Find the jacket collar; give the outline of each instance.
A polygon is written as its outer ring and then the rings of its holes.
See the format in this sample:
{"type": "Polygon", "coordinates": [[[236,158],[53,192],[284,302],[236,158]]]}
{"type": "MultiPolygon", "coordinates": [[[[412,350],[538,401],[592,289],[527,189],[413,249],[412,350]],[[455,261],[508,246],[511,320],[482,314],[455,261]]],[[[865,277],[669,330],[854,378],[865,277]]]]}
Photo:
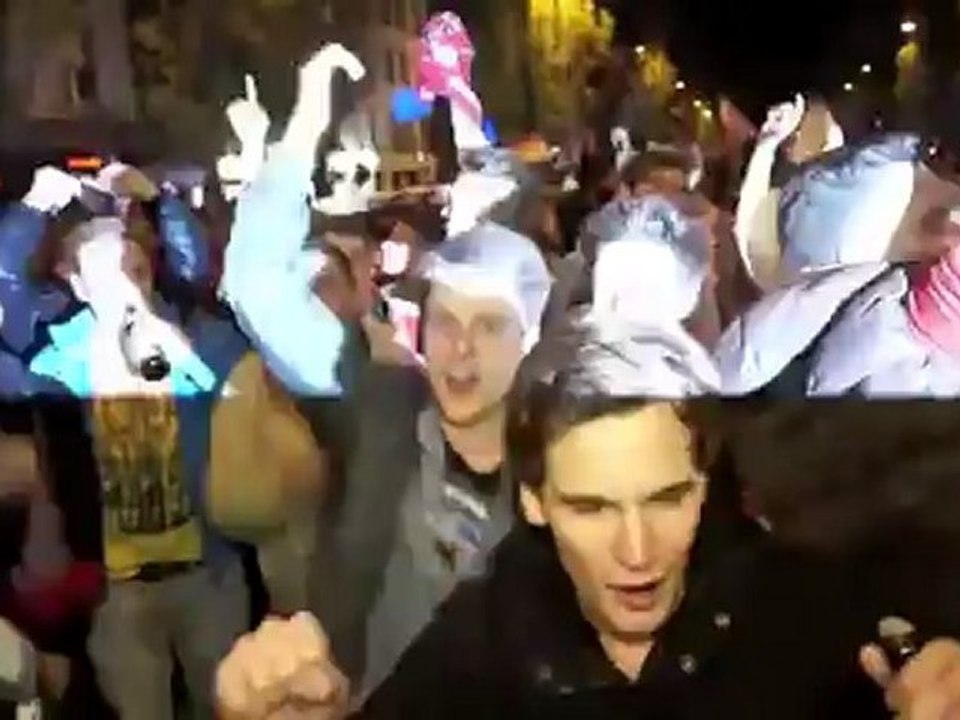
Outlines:
{"type": "MultiPolygon", "coordinates": [[[[495,567],[500,570],[495,592],[498,616],[509,618],[504,632],[513,656],[520,658],[519,686],[535,688],[538,694],[561,695],[629,686],[629,680],[612,665],[601,647],[596,631],[581,614],[574,587],[559,562],[551,536],[546,532],[526,526],[516,528],[500,549],[495,567]]],[[[724,560],[701,565],[692,571],[686,596],[677,611],[657,637],[638,684],[657,687],[692,679],[720,656],[738,624],[745,621],[745,611],[757,554],[751,550],[733,550],[724,560]]]]}
{"type": "MultiPolygon", "coordinates": [[[[63,385],[74,394],[83,396],[91,394],[89,342],[96,327],[96,319],[90,308],[85,308],[65,322],[49,327],[50,344],[39,353],[30,364],[30,370],[38,375],[52,379],[63,385]]],[[[213,391],[216,385],[216,376],[198,356],[192,356],[175,364],[170,372],[175,396],[190,396],[213,391]]],[[[159,313],[166,319],[171,311],[167,308],[159,313]]]]}

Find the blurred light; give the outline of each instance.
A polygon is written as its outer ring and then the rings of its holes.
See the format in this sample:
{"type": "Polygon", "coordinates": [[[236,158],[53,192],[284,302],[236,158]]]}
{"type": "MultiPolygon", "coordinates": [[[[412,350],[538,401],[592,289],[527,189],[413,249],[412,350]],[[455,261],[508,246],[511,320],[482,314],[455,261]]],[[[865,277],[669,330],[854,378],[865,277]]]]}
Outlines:
{"type": "Polygon", "coordinates": [[[686,84],[683,80],[678,80],[675,84],[675,88],[676,90],[681,91],[686,89],[686,84]]]}
{"type": "Polygon", "coordinates": [[[701,109],[703,106],[703,102],[699,99],[695,99],[693,102],[693,106],[698,109],[701,109]]]}
{"type": "Polygon", "coordinates": [[[938,154],[938,150],[937,146],[931,146],[928,150],[928,154],[930,157],[934,157],[938,154]]]}
{"type": "Polygon", "coordinates": [[[635,49],[636,54],[640,56],[644,55],[646,52],[646,48],[645,46],[641,44],[642,45],[637,45],[635,49]]]}
{"type": "Polygon", "coordinates": [[[67,158],[66,165],[68,171],[76,172],[79,171],[98,171],[104,167],[104,163],[103,159],[97,156],[72,156],[67,158]]]}
{"type": "Polygon", "coordinates": [[[421,163],[425,162],[426,160],[426,156],[424,152],[419,150],[416,154],[415,159],[416,157],[416,162],[421,163]]]}
{"type": "Polygon", "coordinates": [[[713,111],[709,108],[704,108],[702,111],[702,115],[704,119],[708,120],[712,120],[713,116],[713,111]]]}
{"type": "Polygon", "coordinates": [[[914,21],[906,20],[901,23],[900,30],[905,34],[911,34],[917,31],[917,25],[914,21]]]}
{"type": "Polygon", "coordinates": [[[872,72],[872,68],[871,64],[867,63],[866,63],[862,65],[861,69],[861,73],[864,74],[871,74],[872,72]]]}
{"type": "Polygon", "coordinates": [[[847,92],[851,92],[854,90],[854,86],[852,83],[848,82],[844,84],[843,89],[847,92]]]}

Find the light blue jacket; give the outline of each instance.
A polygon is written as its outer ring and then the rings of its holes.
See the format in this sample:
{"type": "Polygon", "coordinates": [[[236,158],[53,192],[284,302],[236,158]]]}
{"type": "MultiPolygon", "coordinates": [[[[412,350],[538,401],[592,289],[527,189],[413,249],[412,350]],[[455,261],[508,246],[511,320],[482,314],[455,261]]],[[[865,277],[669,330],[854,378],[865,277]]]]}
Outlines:
{"type": "Polygon", "coordinates": [[[293,394],[309,397],[340,397],[343,393],[341,360],[347,342],[348,330],[331,310],[312,292],[309,274],[304,272],[303,245],[311,227],[308,194],[313,166],[313,157],[294,158],[278,149],[269,160],[258,178],[238,202],[230,243],[226,249],[220,293],[233,310],[242,329],[260,353],[270,370],[293,394]]]}

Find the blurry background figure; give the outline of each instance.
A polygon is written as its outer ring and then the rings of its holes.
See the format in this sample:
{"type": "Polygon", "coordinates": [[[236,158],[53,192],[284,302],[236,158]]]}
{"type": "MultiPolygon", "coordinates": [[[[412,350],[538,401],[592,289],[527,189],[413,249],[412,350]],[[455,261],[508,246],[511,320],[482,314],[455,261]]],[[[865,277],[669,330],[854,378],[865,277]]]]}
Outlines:
{"type": "Polygon", "coordinates": [[[31,695],[15,699],[41,698],[45,717],[58,717],[67,708],[80,704],[99,717],[111,717],[98,692],[84,644],[93,610],[102,589],[102,573],[97,558],[96,489],[88,475],[88,458],[70,451],[71,440],[59,437],[48,443],[48,432],[69,429],[53,420],[55,416],[64,414],[56,408],[44,413],[25,405],[7,405],[0,409],[0,533],[4,549],[0,554],[0,612],[32,646],[24,680],[29,681],[31,695]],[[62,514],[58,504],[66,504],[71,512],[62,514]]]}
{"type": "Polygon", "coordinates": [[[225,394],[217,402],[211,421],[211,458],[206,490],[209,517],[226,536],[255,547],[269,598],[271,613],[290,614],[308,608],[307,589],[316,538],[316,511],[326,499],[329,468],[327,455],[318,448],[308,424],[297,412],[292,400],[268,372],[258,356],[251,351],[232,371],[227,381],[225,394]]]}

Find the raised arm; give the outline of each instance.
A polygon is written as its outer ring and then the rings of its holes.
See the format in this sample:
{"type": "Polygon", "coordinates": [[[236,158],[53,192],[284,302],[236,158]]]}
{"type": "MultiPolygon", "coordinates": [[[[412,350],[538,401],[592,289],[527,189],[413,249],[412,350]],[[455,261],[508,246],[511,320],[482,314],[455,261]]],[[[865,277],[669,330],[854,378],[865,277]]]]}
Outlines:
{"type": "Polygon", "coordinates": [[[33,185],[22,201],[11,206],[0,220],[0,308],[2,312],[2,338],[14,352],[23,352],[33,342],[36,324],[43,319],[51,319],[64,309],[69,301],[69,296],[53,286],[37,283],[31,275],[31,263],[45,236],[49,218],[59,212],[80,195],[81,186],[78,180],[52,167],[42,167],[35,173],[33,185]]]}
{"type": "Polygon", "coordinates": [[[765,254],[771,244],[778,246],[775,223],[769,221],[766,204],[770,199],[772,173],[778,147],[797,130],[805,111],[805,103],[802,95],[798,95],[793,103],[785,103],[770,110],[747,169],[737,208],[734,227],[738,248],[749,275],[764,288],[769,284],[768,278],[757,276],[767,274],[769,269],[759,267],[758,256],[765,254]]]}
{"type": "MultiPolygon", "coordinates": [[[[343,393],[337,371],[346,331],[339,320],[312,291],[308,279],[301,271],[302,247],[310,226],[309,194],[315,154],[321,136],[330,123],[330,84],[335,71],[342,68],[354,81],[363,77],[364,69],[357,58],[340,45],[327,45],[301,68],[298,100],[282,141],[274,148],[262,172],[239,200],[230,243],[226,250],[220,292],[233,309],[243,329],[257,347],[272,373],[293,393],[315,396],[335,396],[343,393]]],[[[258,100],[248,84],[247,110],[252,123],[257,121],[258,100]]]]}

